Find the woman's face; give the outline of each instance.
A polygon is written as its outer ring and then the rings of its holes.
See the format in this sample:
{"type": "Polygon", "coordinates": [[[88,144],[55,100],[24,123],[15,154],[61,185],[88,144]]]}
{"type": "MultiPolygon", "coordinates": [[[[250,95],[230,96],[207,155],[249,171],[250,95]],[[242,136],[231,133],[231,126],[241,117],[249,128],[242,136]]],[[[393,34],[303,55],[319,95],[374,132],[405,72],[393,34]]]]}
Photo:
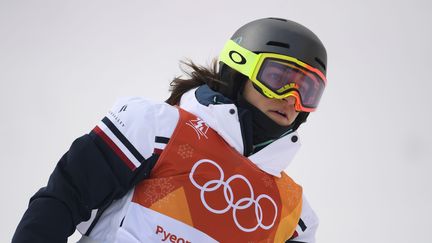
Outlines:
{"type": "Polygon", "coordinates": [[[253,86],[252,82],[249,79],[245,85],[243,94],[244,98],[251,104],[257,108],[278,124],[282,126],[287,126],[291,124],[296,118],[299,113],[295,109],[295,98],[291,96],[284,99],[271,99],[266,97],[257,91],[253,86]]]}

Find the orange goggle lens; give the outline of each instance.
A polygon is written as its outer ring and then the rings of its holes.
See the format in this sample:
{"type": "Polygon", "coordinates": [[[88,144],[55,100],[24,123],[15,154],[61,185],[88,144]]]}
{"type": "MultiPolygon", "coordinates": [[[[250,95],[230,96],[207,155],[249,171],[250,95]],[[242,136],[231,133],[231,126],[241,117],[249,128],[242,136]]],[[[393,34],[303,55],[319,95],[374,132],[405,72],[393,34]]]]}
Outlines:
{"type": "Polygon", "coordinates": [[[324,80],[313,70],[309,70],[307,65],[303,66],[291,61],[274,58],[266,58],[262,63],[256,75],[257,76],[251,80],[255,83],[258,82],[262,85],[254,85],[261,93],[270,98],[285,98],[289,96],[293,96],[297,98],[297,109],[304,111],[311,111],[315,110],[319,102],[325,87],[325,78],[324,80]],[[267,89],[260,88],[263,84],[267,89]]]}

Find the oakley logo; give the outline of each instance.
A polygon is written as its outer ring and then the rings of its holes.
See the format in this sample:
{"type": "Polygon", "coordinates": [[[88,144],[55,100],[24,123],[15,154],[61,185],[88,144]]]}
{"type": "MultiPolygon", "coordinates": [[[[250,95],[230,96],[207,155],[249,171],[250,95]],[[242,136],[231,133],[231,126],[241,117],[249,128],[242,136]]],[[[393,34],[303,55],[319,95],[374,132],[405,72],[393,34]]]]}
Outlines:
{"type": "Polygon", "coordinates": [[[206,139],[208,138],[206,134],[209,128],[207,124],[202,120],[199,118],[195,119],[197,120],[191,120],[186,123],[189,126],[193,128],[196,133],[198,137],[198,139],[201,139],[201,137],[205,137],[206,139]]]}
{"type": "Polygon", "coordinates": [[[203,159],[196,162],[190,171],[189,178],[193,185],[200,190],[200,197],[202,203],[206,209],[215,214],[223,214],[232,209],[232,214],[234,222],[239,229],[245,232],[253,232],[259,227],[265,230],[270,229],[275,223],[278,213],[278,209],[274,200],[269,196],[265,194],[260,194],[259,196],[255,197],[251,183],[243,175],[237,174],[233,175],[225,180],[224,179],[224,172],[220,166],[214,161],[206,159],[203,159]],[[194,174],[197,168],[204,164],[210,164],[218,170],[221,178],[208,181],[202,185],[199,185],[194,178],[194,174]],[[224,198],[227,204],[226,208],[220,209],[213,208],[206,202],[205,193],[214,191],[220,188],[222,185],[223,187],[224,198]],[[244,210],[251,207],[254,208],[257,225],[249,228],[244,227],[238,222],[237,215],[237,211],[244,210]],[[248,187],[250,196],[241,198],[234,202],[233,190],[229,184],[236,179],[244,182],[248,187]],[[263,222],[264,213],[259,201],[267,199],[274,207],[274,213],[272,223],[268,225],[264,225],[263,222]]]}
{"type": "Polygon", "coordinates": [[[246,63],[246,58],[239,53],[239,52],[233,50],[229,52],[229,56],[232,61],[237,64],[242,65],[246,63]]]}

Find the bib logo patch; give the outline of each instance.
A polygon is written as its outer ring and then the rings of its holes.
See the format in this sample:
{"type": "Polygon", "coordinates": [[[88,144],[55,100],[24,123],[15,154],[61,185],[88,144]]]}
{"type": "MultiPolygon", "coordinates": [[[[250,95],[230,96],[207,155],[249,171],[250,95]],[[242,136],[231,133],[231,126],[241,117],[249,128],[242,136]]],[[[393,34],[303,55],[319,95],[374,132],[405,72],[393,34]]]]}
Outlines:
{"type": "Polygon", "coordinates": [[[198,118],[194,120],[188,120],[190,121],[186,122],[187,125],[194,129],[195,133],[196,133],[199,140],[203,137],[207,139],[208,139],[207,135],[206,135],[209,128],[208,126],[202,119],[198,118]]]}

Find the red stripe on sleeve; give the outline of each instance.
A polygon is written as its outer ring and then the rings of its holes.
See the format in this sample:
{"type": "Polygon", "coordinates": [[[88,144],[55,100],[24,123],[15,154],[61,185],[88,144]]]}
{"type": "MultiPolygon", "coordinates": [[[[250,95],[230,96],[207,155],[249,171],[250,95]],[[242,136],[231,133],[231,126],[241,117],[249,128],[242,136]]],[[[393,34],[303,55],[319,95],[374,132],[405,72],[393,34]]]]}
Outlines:
{"type": "Polygon", "coordinates": [[[164,151],[161,149],[155,148],[153,153],[158,155],[162,155],[160,154],[164,151]]]}
{"type": "Polygon", "coordinates": [[[128,167],[133,171],[137,168],[136,167],[127,157],[115,143],[97,126],[92,130],[113,150],[128,167]]]}

